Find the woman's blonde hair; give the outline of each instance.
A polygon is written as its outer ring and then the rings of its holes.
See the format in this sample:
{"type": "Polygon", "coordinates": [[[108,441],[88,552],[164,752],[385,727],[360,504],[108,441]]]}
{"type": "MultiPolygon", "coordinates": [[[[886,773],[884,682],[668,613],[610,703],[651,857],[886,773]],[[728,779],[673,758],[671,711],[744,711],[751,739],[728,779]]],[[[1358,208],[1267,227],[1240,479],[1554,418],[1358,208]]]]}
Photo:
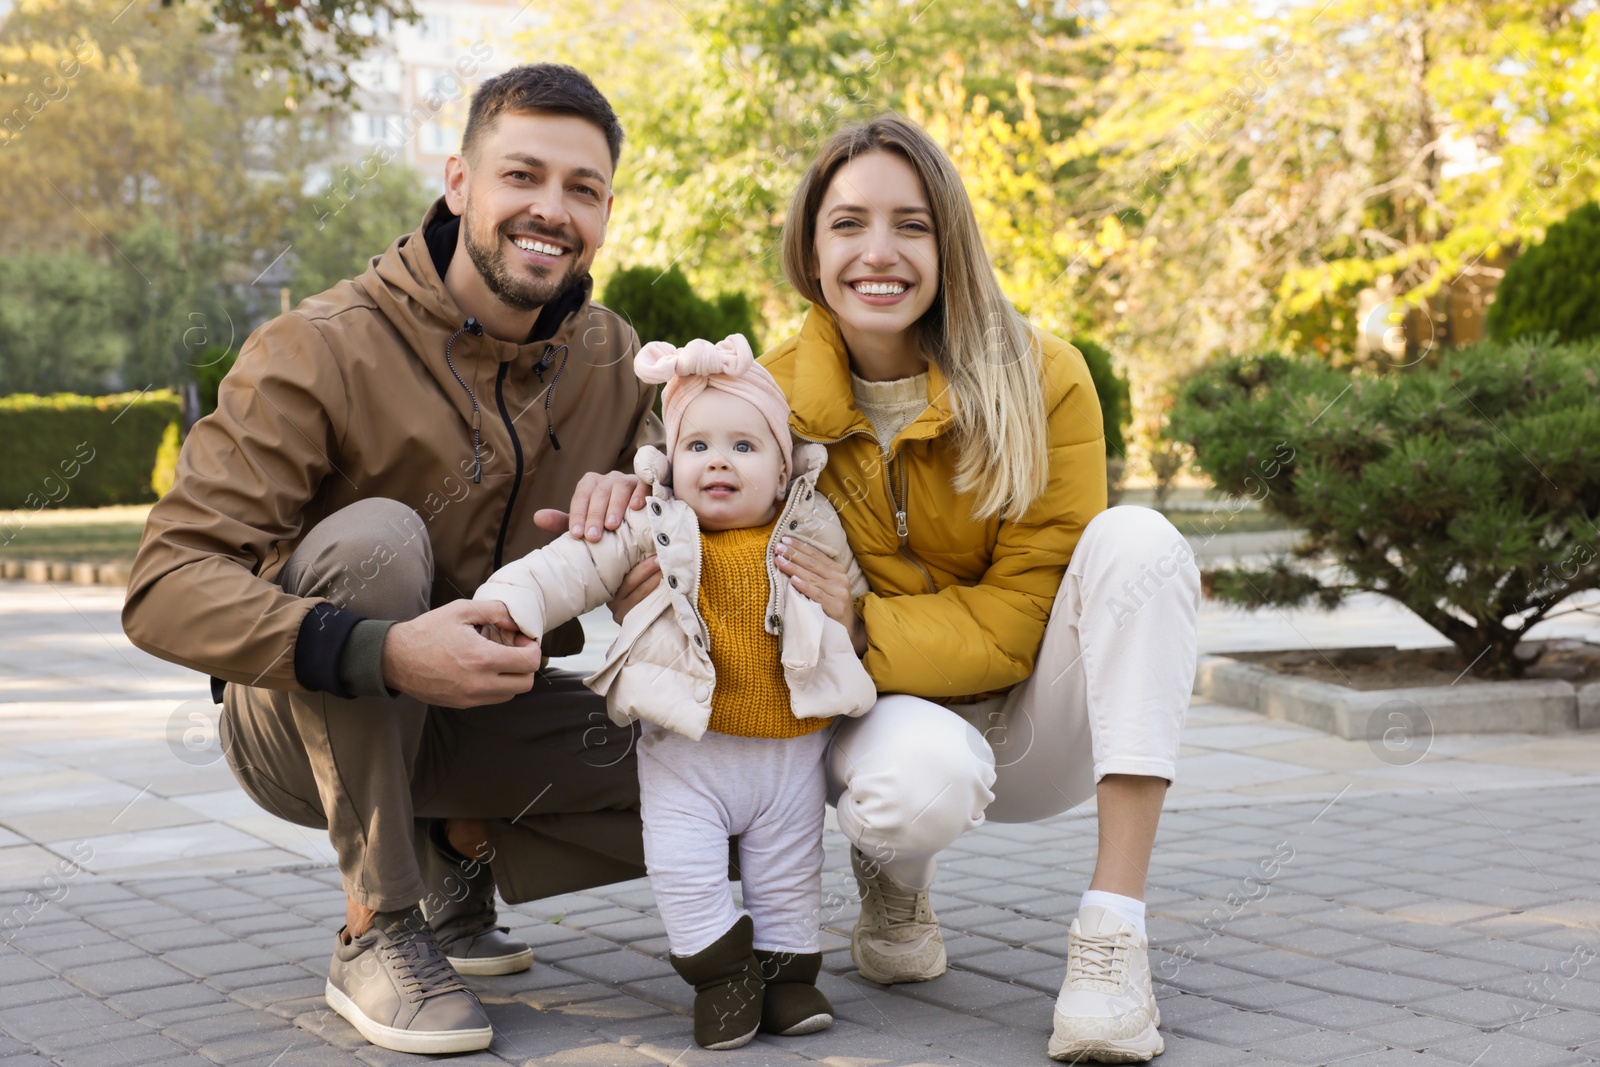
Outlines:
{"type": "Polygon", "coordinates": [[[816,225],[821,203],[838,168],[858,156],[875,151],[891,152],[905,159],[919,177],[928,199],[938,251],[939,289],[931,307],[916,324],[924,352],[949,382],[958,456],[954,488],[975,496],[975,517],[1019,518],[1044,491],[1047,483],[1046,416],[1039,363],[1039,343],[1033,329],[1003,294],[985,249],[974,211],[959,174],[940,147],[917,125],[899,114],[889,113],[839,131],[826,142],[799,183],[784,224],[781,259],[785,275],[798,292],[810,302],[827,307],[816,271],[816,225]]]}

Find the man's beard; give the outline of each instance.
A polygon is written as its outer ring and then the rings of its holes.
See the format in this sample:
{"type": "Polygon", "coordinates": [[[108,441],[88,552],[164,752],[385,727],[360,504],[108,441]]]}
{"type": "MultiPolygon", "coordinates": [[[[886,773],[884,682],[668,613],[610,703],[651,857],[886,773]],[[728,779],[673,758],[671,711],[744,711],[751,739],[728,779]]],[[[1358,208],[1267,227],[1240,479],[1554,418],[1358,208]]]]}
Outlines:
{"type": "Polygon", "coordinates": [[[543,275],[517,270],[509,261],[506,247],[511,231],[493,230],[487,242],[479,242],[473,224],[474,219],[469,200],[463,219],[466,249],[475,267],[489,289],[505,304],[522,311],[532,311],[550,304],[577,285],[581,277],[580,266],[582,246],[573,236],[562,233],[535,233],[518,229],[517,235],[547,239],[568,247],[566,255],[572,262],[557,276],[554,269],[548,269],[543,275]]]}

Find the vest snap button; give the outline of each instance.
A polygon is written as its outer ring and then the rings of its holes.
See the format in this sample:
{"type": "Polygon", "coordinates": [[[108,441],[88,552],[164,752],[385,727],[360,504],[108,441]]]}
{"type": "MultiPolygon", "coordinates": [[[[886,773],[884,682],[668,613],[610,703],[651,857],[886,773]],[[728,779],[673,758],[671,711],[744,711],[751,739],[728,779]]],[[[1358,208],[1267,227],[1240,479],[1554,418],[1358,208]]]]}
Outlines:
{"type": "Polygon", "coordinates": [[[661,514],[662,510],[659,502],[655,501],[651,501],[651,507],[652,513],[658,516],[661,514]]]}
{"type": "Polygon", "coordinates": [[[701,635],[695,634],[693,637],[694,643],[698,646],[703,646],[703,641],[701,635]]]}
{"type": "Polygon", "coordinates": [[[670,541],[669,537],[666,534],[662,533],[657,535],[657,539],[658,543],[664,546],[668,545],[670,541]]]}
{"type": "Polygon", "coordinates": [[[676,576],[668,576],[668,582],[669,588],[676,589],[678,586],[678,581],[676,576]]]}
{"type": "Polygon", "coordinates": [[[797,529],[798,525],[798,521],[791,521],[789,525],[789,529],[793,530],[797,529]]]}

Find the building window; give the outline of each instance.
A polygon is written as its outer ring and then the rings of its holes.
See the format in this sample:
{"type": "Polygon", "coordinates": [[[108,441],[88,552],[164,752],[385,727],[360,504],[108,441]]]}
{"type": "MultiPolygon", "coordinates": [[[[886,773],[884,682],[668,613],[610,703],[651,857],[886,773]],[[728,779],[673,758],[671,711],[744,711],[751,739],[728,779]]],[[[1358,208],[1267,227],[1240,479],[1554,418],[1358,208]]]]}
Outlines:
{"type": "Polygon", "coordinates": [[[383,143],[389,139],[389,124],[394,117],[390,115],[363,113],[359,112],[351,116],[351,139],[354,144],[365,145],[383,143]]]}
{"type": "Polygon", "coordinates": [[[453,125],[435,121],[424,125],[422,135],[422,146],[424,151],[433,154],[447,155],[456,151],[460,144],[460,131],[453,125]]]}

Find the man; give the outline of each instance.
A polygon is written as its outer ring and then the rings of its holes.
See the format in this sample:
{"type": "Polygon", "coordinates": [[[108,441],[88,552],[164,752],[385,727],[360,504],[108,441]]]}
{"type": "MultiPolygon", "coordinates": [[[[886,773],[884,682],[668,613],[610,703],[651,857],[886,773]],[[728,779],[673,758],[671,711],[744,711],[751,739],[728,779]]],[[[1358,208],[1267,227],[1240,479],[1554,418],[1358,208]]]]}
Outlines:
{"type": "MultiPolygon", "coordinates": [[[[229,763],[246,793],[281,818],[329,830],[347,895],[346,924],[334,942],[328,1001],[373,1043],[398,1051],[436,1053],[486,1048],[493,1034],[480,1004],[457,976],[526,970],[532,953],[495,923],[494,888],[513,903],[644,874],[632,732],[609,724],[603,703],[570,674],[544,672],[527,637],[507,646],[492,638],[517,631],[502,605],[469,600],[485,577],[566,527],[566,514],[535,509],[571,503],[573,532],[596,540],[645,498],[630,470],[635,448],[662,440],[649,389],[630,369],[639,338],[613,313],[592,303],[589,268],[604,239],[623,132],[608,102],[581,72],[541,63],[488,79],[473,96],[461,150],[445,164],[446,194],[362,274],[302,303],[252,334],[220,391],[217,411],[194,426],[180,456],[176,485],[152,510],[131,579],[122,623],[139,648],[212,675],[229,763]]],[[[577,651],[582,630],[565,626],[543,638],[548,655],[577,651]]]]}

